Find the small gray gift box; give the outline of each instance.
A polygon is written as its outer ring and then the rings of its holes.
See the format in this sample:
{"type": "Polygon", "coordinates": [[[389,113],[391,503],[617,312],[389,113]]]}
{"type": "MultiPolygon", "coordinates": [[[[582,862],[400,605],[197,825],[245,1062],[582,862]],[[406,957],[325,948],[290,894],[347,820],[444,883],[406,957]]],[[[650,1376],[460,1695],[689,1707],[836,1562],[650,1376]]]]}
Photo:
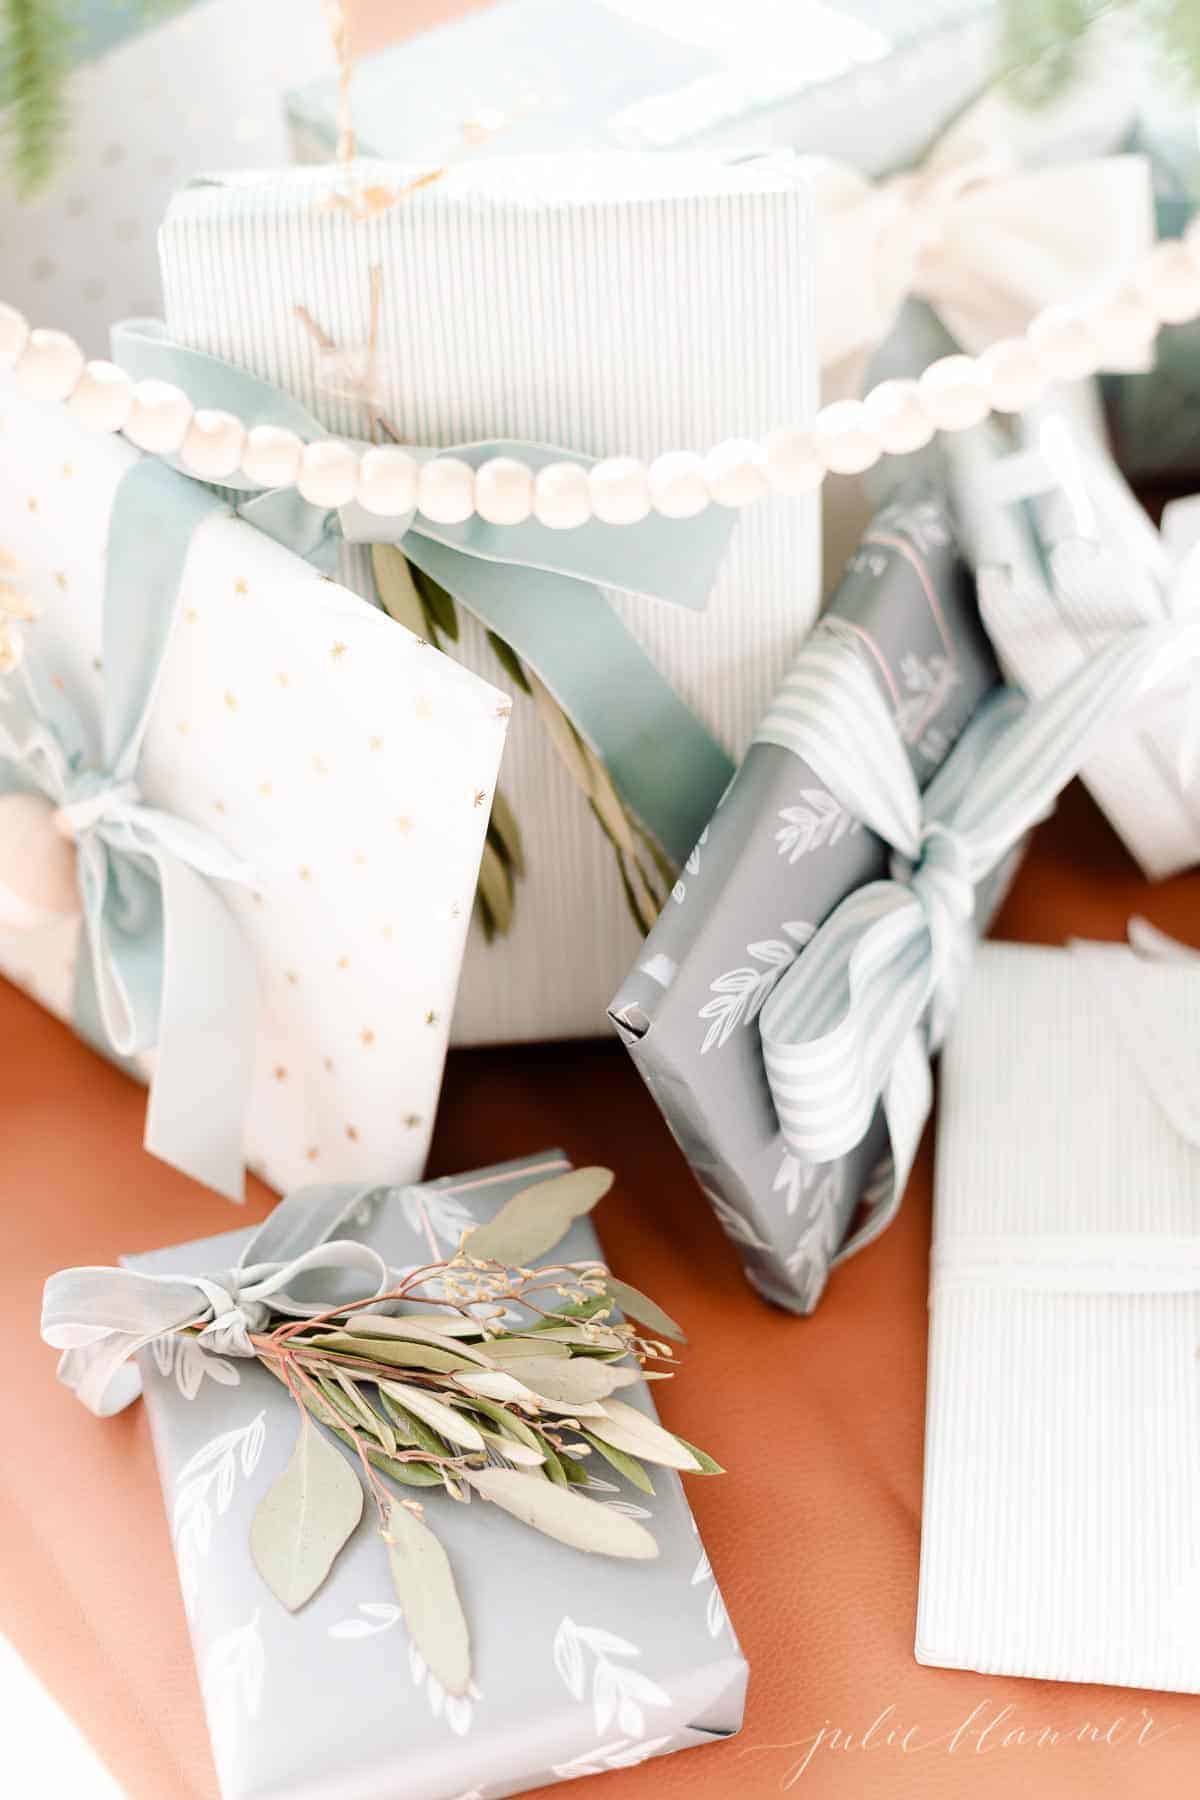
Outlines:
{"type": "MultiPolygon", "coordinates": [[[[758,1023],[763,1005],[814,931],[849,893],[888,873],[889,853],[881,840],[845,811],[801,757],[776,744],[756,741],[697,846],[609,1014],[723,1226],[737,1246],[750,1282],[769,1300],[803,1314],[815,1308],[832,1263],[851,1246],[847,1236],[861,1200],[867,1216],[851,1242],[866,1242],[892,1188],[887,1128],[880,1110],[855,1150],[831,1162],[805,1162],[784,1143],[767,1081],[758,1023]]],[[[938,486],[922,481],[904,488],[875,518],[799,662],[837,642],[838,654],[864,659],[889,703],[916,779],[925,787],[998,677],[978,616],[974,586],[938,486]]],[[[978,898],[977,916],[986,920],[1004,877],[997,875],[978,898]]]]}
{"type": "MultiPolygon", "coordinates": [[[[733,1734],[741,1723],[747,1672],[677,1475],[656,1468],[654,1497],[643,1496],[605,1466],[592,1475],[591,1498],[646,1520],[660,1547],[656,1561],[629,1563],[566,1548],[492,1507],[421,1494],[453,1565],[473,1644],[474,1681],[467,1696],[447,1696],[408,1639],[381,1545],[368,1517],[353,1535],[324,1585],[299,1614],[289,1615],[264,1585],[251,1558],[248,1529],[257,1504],[288,1461],[296,1431],[294,1402],[257,1361],[211,1355],[189,1337],[166,1337],[139,1358],[223,1800],[461,1800],[493,1800],[574,1776],[616,1768],[733,1734]]],[[[570,1167],[559,1151],[418,1187],[376,1189],[365,1200],[353,1233],[396,1269],[451,1256],[465,1228],[490,1217],[518,1190],[570,1167]]],[[[153,1274],[207,1273],[234,1265],[251,1232],[238,1232],[130,1259],[129,1267],[153,1274]]],[[[582,1218],[553,1250],[555,1262],[598,1258],[597,1234],[582,1218]]],[[[632,1403],[653,1414],[645,1384],[625,1391],[632,1403]]]]}

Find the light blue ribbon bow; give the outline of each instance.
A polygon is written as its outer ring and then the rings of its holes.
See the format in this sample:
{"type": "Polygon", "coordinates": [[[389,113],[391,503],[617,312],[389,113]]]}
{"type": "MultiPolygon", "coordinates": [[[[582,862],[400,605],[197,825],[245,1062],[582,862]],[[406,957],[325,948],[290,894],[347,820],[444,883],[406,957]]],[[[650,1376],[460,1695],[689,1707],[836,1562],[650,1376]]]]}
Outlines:
{"type": "Polygon", "coordinates": [[[893,1172],[890,1191],[841,1251],[843,1257],[872,1240],[895,1215],[931,1103],[929,1060],[951,1020],[973,954],[976,887],[1049,810],[1112,719],[1183,664],[1200,655],[1200,619],[1180,619],[1117,638],[1046,697],[1030,703],[1012,689],[999,689],[984,703],[922,796],[890,710],[866,663],[827,621],[810,642],[756,736],[800,755],[845,809],[876,833],[895,851],[893,878],[869,883],[843,901],[810,939],[763,1007],[759,1022],[766,1076],[783,1136],[792,1153],[818,1163],[841,1157],[862,1140],[881,1101],[891,1141],[893,1172]]]}
{"type": "Polygon", "coordinates": [[[383,1294],[395,1282],[379,1252],[360,1242],[336,1237],[377,1191],[369,1186],[342,1184],[304,1188],[282,1200],[245,1246],[235,1268],[209,1276],[158,1276],[118,1267],[81,1267],[55,1273],[45,1283],[41,1327],[43,1341],[62,1351],[58,1376],[96,1416],[109,1416],[133,1402],[141,1391],[140,1376],[131,1358],[156,1340],[195,1328],[199,1344],[219,1354],[246,1357],[257,1355],[250,1335],[262,1330],[272,1312],[301,1320],[383,1294]]]}
{"type": "MultiPolygon", "coordinates": [[[[519,525],[494,526],[476,515],[460,525],[439,525],[416,511],[385,519],[352,504],[336,511],[310,505],[295,489],[254,490],[242,476],[228,484],[248,494],[238,511],[255,525],[329,571],[335,564],[339,541],[404,544],[404,554],[502,639],[533,669],[604,763],[624,801],[677,864],[689,854],[735,771],[730,757],[674,691],[613,608],[603,590],[649,595],[695,610],[704,609],[736,519],[733,511],[715,506],[687,521],[652,515],[638,524],[616,527],[595,520],[569,531],[554,531],[533,518],[519,525]]],[[[195,406],[232,412],[249,427],[266,424],[291,430],[307,442],[329,435],[314,416],[286,393],[231,363],[175,343],[157,322],[134,320],[113,329],[113,358],[134,377],[164,379],[183,387],[195,406]]],[[[566,458],[588,468],[595,460],[550,446],[498,439],[443,448],[406,446],[418,461],[450,453],[475,467],[494,456],[514,456],[535,470],[566,458]]]]}
{"type": "Polygon", "coordinates": [[[195,527],[224,508],[217,498],[153,459],[132,465],[118,488],[110,525],[103,612],[103,712],[99,746],[89,746],[81,721],[65,695],[37,693],[27,664],[18,679],[0,683],[0,791],[39,791],[57,807],[60,827],[75,839],[83,932],[76,969],[75,1020],[82,1035],[123,1059],[156,1049],[145,1133],[146,1149],[233,1198],[243,1191],[243,1122],[253,1069],[257,978],[250,949],[213,882],[248,880],[247,868],[214,839],[188,822],[144,803],[136,783],[142,745],[176,608],[188,545],[195,527]]]}

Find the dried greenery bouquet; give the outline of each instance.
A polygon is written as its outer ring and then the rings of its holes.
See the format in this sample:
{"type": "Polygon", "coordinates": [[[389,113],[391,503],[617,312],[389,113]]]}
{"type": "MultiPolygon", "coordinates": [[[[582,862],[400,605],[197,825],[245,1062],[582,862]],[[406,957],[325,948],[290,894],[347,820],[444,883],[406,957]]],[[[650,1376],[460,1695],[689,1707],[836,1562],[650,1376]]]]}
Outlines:
{"type": "Polygon", "coordinates": [[[600,1459],[646,1494],[654,1491],[647,1464],[691,1473],[721,1473],[719,1464],[618,1397],[624,1388],[671,1375],[681,1330],[651,1299],[616,1279],[600,1261],[532,1264],[559,1242],[573,1220],[591,1209],[613,1184],[609,1170],[585,1167],[517,1192],[490,1221],[465,1234],[455,1254],[407,1273],[382,1295],[307,1317],[271,1315],[248,1339],[256,1359],[286,1386],[300,1410],[300,1427],[290,1462],[258,1505],[251,1527],[251,1552],[260,1574],[286,1608],[296,1611],[318,1591],[369,1503],[374,1506],[400,1606],[412,1641],[449,1695],[464,1694],[472,1678],[468,1629],[449,1559],[413,1490],[438,1488],[457,1502],[489,1502],[569,1547],[622,1558],[653,1559],[658,1545],[642,1523],[586,1497],[587,1459],[600,1459]]]}

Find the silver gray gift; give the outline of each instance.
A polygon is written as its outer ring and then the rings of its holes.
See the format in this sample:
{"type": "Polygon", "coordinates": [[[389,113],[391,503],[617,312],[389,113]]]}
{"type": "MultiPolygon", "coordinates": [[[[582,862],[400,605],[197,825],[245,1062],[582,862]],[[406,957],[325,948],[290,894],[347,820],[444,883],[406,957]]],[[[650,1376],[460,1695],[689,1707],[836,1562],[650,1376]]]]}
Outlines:
{"type": "MultiPolygon", "coordinates": [[[[350,1540],[325,1584],[297,1615],[288,1614],[264,1585],[251,1558],[248,1526],[260,1499],[287,1463],[295,1437],[295,1404],[257,1361],[211,1354],[190,1337],[165,1337],[139,1358],[223,1800],[492,1800],[573,1776],[615,1768],[731,1735],[740,1727],[747,1672],[677,1475],[656,1469],[654,1497],[635,1491],[606,1465],[592,1476],[591,1498],[647,1520],[660,1548],[656,1561],[627,1563],[570,1549],[533,1532],[493,1506],[457,1504],[442,1493],[421,1495],[455,1568],[473,1645],[474,1682],[464,1697],[447,1696],[409,1641],[377,1535],[367,1520],[350,1540]]],[[[376,1189],[365,1200],[352,1234],[398,1268],[452,1256],[466,1227],[489,1217],[522,1186],[570,1167],[559,1151],[419,1187],[376,1189]]],[[[251,1233],[239,1232],[130,1259],[128,1267],[155,1274],[211,1273],[233,1266],[251,1233]]],[[[598,1257],[597,1235],[586,1219],[576,1222],[553,1254],[556,1262],[598,1257]]],[[[646,1412],[654,1411],[643,1383],[627,1393],[646,1412]]]]}
{"type": "MultiPolygon", "coordinates": [[[[767,1081],[758,1024],[764,1004],[814,931],[849,893],[888,873],[889,855],[882,841],[846,811],[800,757],[774,743],[755,742],[690,859],[668,903],[609,1013],[757,1290],[794,1312],[812,1311],[862,1203],[866,1219],[853,1238],[869,1233],[872,1208],[891,1188],[886,1127],[880,1111],[854,1151],[831,1162],[805,1162],[784,1143],[767,1081]]],[[[916,780],[925,787],[998,677],[978,616],[974,586],[938,486],[918,481],[877,514],[799,662],[836,642],[839,654],[863,659],[889,703],[916,780]]],[[[997,875],[980,896],[976,916],[987,919],[1004,878],[997,875]]]]}

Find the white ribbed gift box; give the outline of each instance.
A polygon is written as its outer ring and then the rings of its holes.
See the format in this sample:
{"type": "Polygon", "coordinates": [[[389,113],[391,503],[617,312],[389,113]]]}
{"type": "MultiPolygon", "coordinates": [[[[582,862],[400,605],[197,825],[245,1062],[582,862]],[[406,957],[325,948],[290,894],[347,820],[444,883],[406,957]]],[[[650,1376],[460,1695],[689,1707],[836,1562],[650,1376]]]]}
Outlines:
{"type": "MultiPolygon", "coordinates": [[[[295,309],[301,304],[340,347],[361,346],[367,337],[372,267],[381,269],[380,410],[412,443],[438,445],[502,436],[560,445],[579,454],[652,456],[669,449],[706,449],[731,436],[755,437],[811,414],[814,393],[808,193],[793,177],[758,165],[730,167],[705,156],[582,155],[468,163],[374,218],[359,222],[326,205],[336,175],[320,168],[187,190],[173,202],[160,237],[169,331],[186,345],[228,358],[291,391],[333,430],[362,433],[363,410],[322,385],[322,362],[295,309]]],[[[603,1034],[607,1004],[639,946],[608,843],[525,699],[517,696],[502,781],[524,833],[528,872],[517,888],[514,930],[491,946],[473,931],[455,1023],[455,1041],[470,1043],[603,1034]]],[[[820,537],[813,500],[775,498],[743,510],[704,613],[638,596],[607,596],[663,673],[734,758],[739,756],[816,612],[820,537]]],[[[504,682],[482,631],[464,613],[461,657],[468,666],[504,682]]],[[[383,164],[364,167],[361,178],[400,187],[418,170],[383,164]]],[[[351,580],[361,585],[367,570],[361,551],[347,560],[351,580]]]]}
{"type": "Polygon", "coordinates": [[[65,140],[53,180],[44,193],[24,204],[0,177],[0,254],[4,302],[18,306],[34,324],[68,330],[94,357],[107,355],[109,327],[117,318],[158,313],[160,308],[156,232],[172,192],[199,168],[271,166],[285,157],[284,89],[328,70],[333,58],[319,0],[200,0],[179,10],[168,0],[142,0],[143,29],[137,29],[137,9],[123,0],[84,0],[89,31],[81,44],[82,52],[114,44],[73,71],[67,86],[65,140]]]}
{"type": "Polygon", "coordinates": [[[1200,1691],[1200,1236],[1200,1116],[1193,1077],[1200,1032],[1200,971],[1145,962],[1120,945],[1045,949],[985,944],[942,1065],[917,1657],[923,1663],[1014,1675],[1188,1691],[1200,1691]]]}
{"type": "MultiPolygon", "coordinates": [[[[219,514],[197,529],[188,549],[175,628],[164,657],[136,778],[147,803],[202,829],[247,865],[247,884],[219,883],[222,897],[251,945],[257,974],[257,1050],[244,1141],[248,1164],[281,1191],[316,1180],[417,1179],[428,1151],[487,816],[507,729],[507,699],[241,520],[219,514]]],[[[103,686],[103,605],[114,496],[139,455],[125,440],[87,433],[60,406],[35,404],[0,377],[0,570],[28,594],[37,617],[24,627],[25,670],[36,691],[61,690],[92,740],[99,739],[103,686]]],[[[53,1012],[71,1020],[78,919],[13,930],[0,916],[0,970],[53,1012]]]]}

